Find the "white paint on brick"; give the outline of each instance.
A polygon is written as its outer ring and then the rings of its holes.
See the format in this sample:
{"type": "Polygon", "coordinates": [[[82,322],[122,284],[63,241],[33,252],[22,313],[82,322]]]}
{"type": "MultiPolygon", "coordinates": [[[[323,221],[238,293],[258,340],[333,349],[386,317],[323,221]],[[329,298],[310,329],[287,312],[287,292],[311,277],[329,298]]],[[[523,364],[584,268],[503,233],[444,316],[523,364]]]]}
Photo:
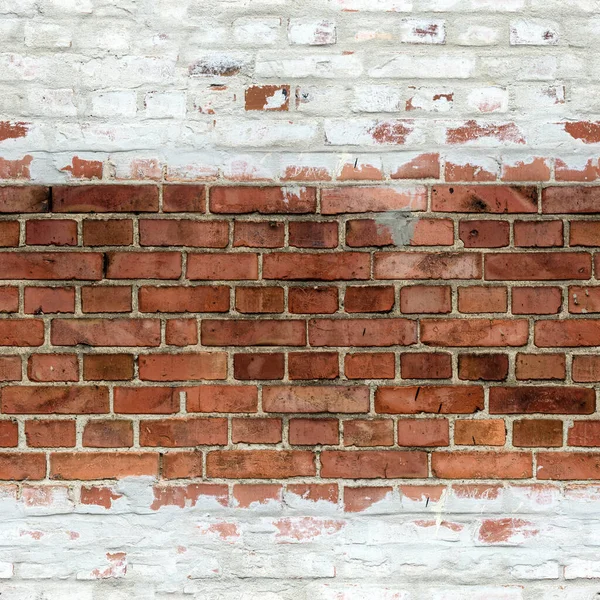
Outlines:
{"type": "Polygon", "coordinates": [[[137,111],[136,102],[136,93],[132,91],[124,90],[122,91],[117,91],[97,92],[91,96],[91,105],[90,116],[111,118],[120,117],[133,117],[137,111]]]}
{"type": "Polygon", "coordinates": [[[511,22],[510,29],[510,41],[511,45],[556,45],[559,41],[558,24],[542,20],[524,19],[519,19],[511,22]]]}
{"type": "Polygon", "coordinates": [[[471,91],[468,96],[467,100],[468,106],[477,112],[482,113],[506,113],[509,107],[509,95],[507,90],[499,87],[488,87],[486,88],[478,88],[471,91]]]}
{"type": "Polygon", "coordinates": [[[271,598],[279,600],[461,600],[465,598],[483,600],[591,600],[597,591],[600,564],[595,557],[597,543],[581,536],[597,523],[600,497],[590,488],[507,486],[487,495],[450,492],[441,500],[409,497],[395,491],[363,513],[344,513],[335,502],[312,502],[286,491],[283,502],[272,501],[246,509],[222,506],[215,497],[203,496],[183,507],[170,506],[150,508],[154,498],[152,478],[132,478],[110,485],[115,496],[111,508],[76,503],[66,485],[49,486],[47,493],[25,485],[20,501],[8,492],[0,498],[0,591],[8,600],[42,597],[54,600],[70,597],[96,599],[171,600],[189,595],[210,599],[271,598]],[[503,534],[481,545],[477,534],[486,520],[535,532],[532,536],[516,535],[508,548],[503,534]]]}
{"type": "Polygon", "coordinates": [[[146,118],[175,118],[184,119],[186,111],[186,96],[185,92],[172,91],[174,92],[148,92],[144,98],[145,114],[146,118]]]}
{"type": "Polygon", "coordinates": [[[288,25],[288,39],[291,45],[309,45],[314,46],[331,45],[336,43],[336,29],[335,22],[328,20],[319,20],[319,21],[303,19],[291,19],[288,25]]]}

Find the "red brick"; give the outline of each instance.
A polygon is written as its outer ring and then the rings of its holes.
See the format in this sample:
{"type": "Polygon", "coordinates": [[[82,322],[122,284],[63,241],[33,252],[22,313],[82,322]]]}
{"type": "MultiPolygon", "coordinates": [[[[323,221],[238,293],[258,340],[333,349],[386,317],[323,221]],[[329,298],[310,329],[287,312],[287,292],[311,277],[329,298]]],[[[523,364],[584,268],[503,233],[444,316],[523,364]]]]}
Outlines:
{"type": "Polygon", "coordinates": [[[199,185],[177,185],[165,185],[163,188],[163,212],[167,213],[178,212],[191,212],[204,213],[206,202],[206,190],[205,186],[199,185]]]}
{"type": "Polygon", "coordinates": [[[459,222],[459,237],[466,248],[497,248],[509,245],[510,229],[510,225],[507,221],[489,220],[470,220],[459,222]]]}
{"type": "Polygon", "coordinates": [[[0,391],[1,397],[2,412],[6,414],[97,414],[109,412],[109,403],[108,388],[101,386],[7,386],[0,391]]]}
{"type": "Polygon", "coordinates": [[[323,189],[321,193],[321,214],[336,214],[351,213],[397,211],[405,210],[410,211],[425,211],[427,204],[427,191],[424,186],[404,187],[397,186],[387,187],[343,187],[327,189],[323,189]]]}
{"type": "Polygon", "coordinates": [[[441,447],[449,445],[449,424],[447,419],[399,419],[397,424],[398,434],[398,445],[408,447],[441,447]]]}
{"type": "Polygon", "coordinates": [[[490,253],[485,256],[485,279],[490,280],[516,281],[525,280],[554,280],[577,279],[589,279],[591,275],[591,258],[589,254],[574,252],[520,253],[519,252],[498,254],[490,253]]]}
{"type": "Polygon", "coordinates": [[[281,419],[275,418],[255,418],[251,419],[246,417],[241,418],[232,418],[232,443],[276,444],[281,442],[282,438],[282,423],[281,419]]]}
{"type": "Polygon", "coordinates": [[[229,413],[240,413],[257,412],[258,408],[258,394],[256,386],[226,385],[203,385],[192,388],[184,388],[181,390],[186,392],[187,400],[186,405],[188,412],[229,413]]]}
{"type": "Polygon", "coordinates": [[[456,385],[452,386],[402,386],[378,387],[375,394],[375,409],[378,414],[413,414],[426,413],[449,414],[468,414],[483,410],[484,406],[484,399],[483,388],[479,386],[467,386],[456,385]]]}
{"type": "Polygon", "coordinates": [[[227,379],[227,353],[215,352],[202,352],[201,353],[161,354],[141,355],[138,359],[140,379],[148,381],[174,381],[197,380],[210,380],[227,379]]]}
{"type": "Polygon", "coordinates": [[[52,190],[52,211],[59,213],[84,213],[131,212],[158,212],[158,187],[154,185],[113,185],[93,184],[95,185],[71,186],[54,186],[52,190]]]}
{"type": "Polygon", "coordinates": [[[283,379],[284,373],[284,353],[249,353],[245,354],[234,354],[234,378],[240,380],[266,380],[283,379]]]}
{"type": "Polygon", "coordinates": [[[385,499],[389,495],[393,494],[393,488],[385,486],[369,487],[346,487],[344,489],[344,510],[351,513],[356,512],[361,512],[366,510],[375,504],[385,499]]]}
{"type": "Polygon", "coordinates": [[[537,213],[537,199],[538,195],[536,186],[494,186],[453,185],[445,186],[437,185],[432,188],[432,210],[444,212],[489,213],[537,213]]]}
{"type": "Polygon", "coordinates": [[[0,279],[51,280],[99,280],[103,278],[103,257],[101,253],[83,252],[74,253],[62,252],[13,252],[11,253],[0,253],[0,279]]]}
{"type": "Polygon", "coordinates": [[[251,508],[257,502],[259,505],[268,504],[272,502],[281,503],[283,489],[281,485],[275,484],[235,484],[233,488],[232,498],[235,506],[239,508],[251,508]]]}
{"type": "Polygon", "coordinates": [[[432,457],[432,471],[435,477],[443,479],[524,479],[532,476],[532,458],[530,453],[524,452],[497,452],[474,451],[470,452],[433,452],[432,457]]]}
{"type": "Polygon", "coordinates": [[[600,446],[600,421],[596,420],[590,421],[574,421],[571,427],[568,431],[568,438],[567,442],[569,446],[596,447],[600,446]]]}
{"type": "Polygon", "coordinates": [[[286,486],[288,494],[293,494],[302,498],[302,499],[314,502],[323,501],[337,504],[339,492],[338,485],[336,484],[329,484],[289,484],[286,486]]]}
{"type": "Polygon", "coordinates": [[[424,344],[453,347],[523,346],[527,343],[529,329],[527,320],[523,319],[508,320],[498,319],[429,319],[421,321],[421,340],[424,344]]]}
{"type": "Polygon", "coordinates": [[[291,450],[225,450],[208,452],[206,462],[207,476],[229,479],[277,479],[302,476],[308,477],[316,475],[316,471],[313,453],[309,451],[291,450]]]}
{"type": "Polygon", "coordinates": [[[21,356],[0,356],[0,382],[9,381],[19,381],[22,379],[21,368],[21,356]]]}
{"type": "Polygon", "coordinates": [[[189,287],[169,286],[142,286],[139,291],[139,310],[143,312],[160,312],[169,313],[192,312],[225,312],[229,311],[230,296],[229,287],[223,286],[193,286],[189,287]]]}
{"type": "Polygon", "coordinates": [[[74,447],[76,443],[76,424],[74,420],[30,420],[25,423],[25,432],[27,447],[40,448],[44,447],[49,448],[70,447],[74,447]]]}
{"type": "Polygon", "coordinates": [[[515,364],[516,378],[519,380],[549,380],[553,379],[564,380],[566,376],[565,354],[532,354],[518,353],[516,357],[515,364]]]}
{"type": "Polygon", "coordinates": [[[529,414],[533,413],[554,414],[592,414],[595,409],[595,394],[593,389],[586,388],[568,387],[522,386],[518,387],[494,387],[490,389],[489,410],[490,414],[529,414]]]}
{"type": "Polygon", "coordinates": [[[280,287],[237,287],[235,294],[236,310],[244,314],[260,313],[264,314],[273,313],[282,313],[284,310],[284,290],[280,287]]]}
{"type": "Polygon", "coordinates": [[[141,420],[140,425],[140,445],[155,447],[193,447],[201,445],[226,445],[228,441],[228,426],[226,418],[181,418],[177,419],[155,420],[141,420]]]}
{"type": "Polygon", "coordinates": [[[600,287],[588,286],[590,287],[570,286],[568,292],[569,312],[576,314],[583,314],[596,313],[600,312],[600,287]]]}
{"type": "Polygon", "coordinates": [[[518,161],[514,164],[503,164],[502,167],[501,179],[504,181],[536,181],[548,181],[551,174],[549,160],[542,157],[533,157],[530,162],[518,161]]]}
{"type": "Polygon", "coordinates": [[[233,243],[234,247],[280,248],[284,246],[285,236],[285,223],[280,221],[265,221],[261,222],[243,221],[236,221],[234,224],[234,239],[233,243]]]}
{"type": "Polygon", "coordinates": [[[0,312],[7,313],[13,313],[18,311],[19,307],[19,291],[17,287],[3,286],[5,287],[0,287],[0,312]]]}
{"type": "Polygon", "coordinates": [[[402,287],[400,291],[400,309],[402,313],[411,314],[420,314],[425,313],[429,314],[448,313],[452,311],[451,288],[447,286],[434,286],[416,285],[410,286],[402,287]]]}
{"type": "Polygon", "coordinates": [[[329,287],[296,287],[294,288],[289,288],[288,298],[289,312],[293,314],[332,314],[338,310],[338,289],[329,287]]]}
{"type": "Polygon", "coordinates": [[[306,419],[298,418],[289,420],[289,443],[293,445],[337,445],[339,442],[339,425],[337,419],[306,419]]]}
{"type": "Polygon", "coordinates": [[[40,480],[45,478],[46,474],[46,456],[42,453],[28,453],[24,454],[12,453],[2,453],[0,456],[0,480],[8,481],[33,480],[40,480]]]}
{"type": "Polygon", "coordinates": [[[0,247],[16,247],[19,245],[20,229],[20,225],[18,221],[0,221],[0,247]]]}
{"type": "Polygon", "coordinates": [[[504,446],[506,439],[505,421],[501,419],[477,419],[475,420],[456,420],[454,426],[454,443],[458,445],[475,445],[498,446],[504,446]]]}
{"type": "Polygon", "coordinates": [[[263,258],[263,279],[298,280],[318,280],[323,281],[368,279],[370,275],[370,257],[367,253],[349,252],[342,252],[338,253],[318,254],[278,253],[267,254],[263,258]]]}
{"type": "Polygon", "coordinates": [[[493,287],[472,286],[468,287],[458,287],[458,308],[461,313],[502,313],[507,311],[508,307],[507,289],[503,287],[493,287]]]}
{"type": "Polygon", "coordinates": [[[308,222],[290,221],[289,226],[289,246],[293,247],[321,249],[322,248],[334,248],[338,246],[338,222],[308,222]]]}
{"type": "Polygon", "coordinates": [[[288,413],[363,413],[369,411],[369,389],[365,386],[295,386],[279,385],[279,386],[263,386],[263,410],[267,412],[288,413]]]}
{"type": "Polygon", "coordinates": [[[124,313],[131,312],[132,308],[132,290],[131,286],[101,286],[87,287],[81,287],[82,313],[124,313]]]}
{"type": "Polygon", "coordinates": [[[76,453],[51,453],[50,458],[50,478],[66,480],[88,480],[115,479],[124,477],[145,476],[158,476],[159,453],[105,452],[78,452],[76,453]]]}
{"type": "Polygon", "coordinates": [[[106,258],[107,264],[106,277],[110,279],[178,279],[182,274],[181,259],[181,254],[177,252],[106,252],[106,258]]]}
{"type": "Polygon", "coordinates": [[[250,253],[213,253],[211,254],[189,254],[187,265],[187,278],[191,280],[252,280],[258,278],[258,255],[250,253]]]}
{"type": "Polygon", "coordinates": [[[26,244],[31,245],[47,245],[70,246],[77,245],[77,222],[70,220],[46,219],[48,220],[31,220],[26,222],[26,244]]]}
{"type": "Polygon", "coordinates": [[[187,484],[179,485],[153,486],[154,500],[150,508],[156,510],[163,506],[177,506],[180,508],[195,506],[200,498],[205,497],[209,497],[214,499],[222,506],[227,506],[229,501],[229,491],[227,485],[202,483],[198,484],[187,484]]]}
{"type": "Polygon", "coordinates": [[[28,376],[31,381],[42,382],[78,381],[79,377],[79,373],[78,360],[76,355],[62,355],[54,353],[52,354],[35,354],[30,356],[28,362],[28,376]]]}
{"type": "Polygon", "coordinates": [[[508,375],[509,363],[508,356],[501,354],[463,354],[459,356],[459,378],[462,380],[502,381],[506,379],[508,375]]]}
{"type": "Polygon", "coordinates": [[[499,170],[499,165],[494,163],[493,167],[489,162],[486,169],[480,165],[462,161],[455,163],[446,160],[445,165],[444,174],[446,182],[489,182],[498,180],[499,170]]]}
{"type": "Polygon", "coordinates": [[[600,356],[590,355],[591,356],[581,355],[573,355],[572,372],[573,381],[580,382],[595,382],[600,381],[600,356]]]}
{"type": "Polygon", "coordinates": [[[114,390],[114,412],[121,414],[166,414],[178,412],[180,405],[179,392],[176,388],[166,387],[116,387],[114,390]]]}
{"type": "Polygon", "coordinates": [[[267,111],[286,111],[289,109],[290,85],[254,85],[246,88],[245,93],[245,110],[250,111],[262,110],[267,111]],[[269,100],[273,97],[279,94],[283,96],[283,102],[270,103],[269,100]]]}
{"type": "Polygon", "coordinates": [[[417,342],[416,322],[406,319],[396,318],[394,319],[310,319],[308,325],[310,346],[325,346],[329,347],[344,346],[356,346],[354,347],[409,345],[417,342]]]}
{"type": "Polygon", "coordinates": [[[179,346],[183,346],[194,345],[198,343],[198,327],[196,319],[170,319],[166,322],[165,333],[165,340],[167,344],[179,346]]]}
{"type": "Polygon", "coordinates": [[[86,246],[130,246],[133,242],[133,222],[129,219],[111,219],[107,220],[83,220],[83,244],[86,246]]]}
{"type": "Polygon", "coordinates": [[[50,191],[48,187],[36,186],[6,186],[0,188],[0,213],[40,213],[47,212],[49,208],[49,201],[50,191]]]}
{"type": "Polygon", "coordinates": [[[338,354],[334,352],[292,352],[288,354],[288,370],[290,380],[330,379],[339,377],[338,354]]]}
{"type": "Polygon", "coordinates": [[[540,480],[598,480],[600,477],[600,453],[584,452],[538,452],[537,465],[537,478],[540,480]]]}
{"type": "Polygon", "coordinates": [[[139,224],[140,246],[179,246],[213,248],[224,248],[228,245],[229,237],[229,224],[225,221],[198,221],[176,218],[178,219],[140,219],[139,224]]]}
{"type": "Polygon", "coordinates": [[[358,353],[356,354],[346,354],[345,359],[344,373],[348,379],[393,379],[395,375],[395,357],[394,353],[358,353]]]}
{"type": "Polygon", "coordinates": [[[546,320],[536,322],[534,326],[534,338],[536,346],[541,347],[592,347],[597,346],[600,338],[600,320],[588,319],[579,319],[575,320],[546,320]]]}
{"type": "Polygon", "coordinates": [[[16,421],[8,420],[0,420],[0,447],[5,448],[12,447],[16,447],[18,444],[18,425],[16,421]]]}
{"type": "Polygon", "coordinates": [[[104,380],[111,381],[124,381],[133,379],[134,373],[134,356],[126,354],[110,354],[100,355],[84,355],[83,360],[83,374],[85,380],[94,381],[100,381],[104,380]]]}
{"type": "Polygon", "coordinates": [[[58,287],[54,288],[48,287],[26,287],[24,293],[24,303],[25,313],[30,314],[69,313],[74,313],[75,309],[75,288],[70,288],[58,287]]]}
{"type": "Polygon", "coordinates": [[[525,419],[513,421],[513,445],[517,447],[558,447],[562,446],[563,440],[563,424],[561,420],[545,419],[525,419]]]}
{"type": "Polygon", "coordinates": [[[158,346],[160,342],[160,322],[155,319],[53,319],[51,327],[51,340],[53,345],[74,346],[80,344],[85,344],[91,346],[158,346]]]}
{"type": "Polygon", "coordinates": [[[390,174],[391,179],[439,179],[440,171],[439,154],[435,153],[425,153],[419,155],[412,159],[400,165],[393,171],[390,174]]]}
{"type": "Polygon", "coordinates": [[[393,286],[347,286],[344,299],[344,307],[346,312],[351,313],[388,312],[393,309],[395,301],[395,291],[393,286]]]}
{"type": "Polygon", "coordinates": [[[477,253],[453,253],[439,252],[435,253],[413,252],[379,252],[374,254],[374,279],[478,279],[482,277],[481,262],[481,255],[477,253]]]}
{"type": "Polygon", "coordinates": [[[42,346],[44,339],[44,328],[43,321],[36,319],[22,319],[18,320],[12,319],[4,319],[0,321],[0,346],[42,346]]]}
{"type": "Polygon", "coordinates": [[[86,423],[83,433],[83,447],[108,448],[131,447],[133,444],[133,429],[131,421],[119,420],[93,420],[86,423]]]}
{"type": "Polygon", "coordinates": [[[401,374],[403,379],[444,379],[452,377],[452,359],[450,354],[444,353],[404,353],[400,355],[400,362],[401,374]]]}
{"type": "Polygon", "coordinates": [[[344,442],[344,446],[349,447],[355,446],[358,447],[393,446],[394,442],[394,422],[390,419],[380,419],[376,420],[349,420],[343,422],[344,442]]]}
{"type": "Polygon", "coordinates": [[[562,292],[560,288],[552,287],[516,287],[512,289],[512,313],[517,315],[524,314],[556,314],[561,311],[562,301],[562,292]]]}
{"type": "Polygon", "coordinates": [[[562,221],[555,220],[551,221],[536,222],[532,221],[515,221],[514,226],[514,245],[518,247],[536,247],[541,248],[563,246],[563,225],[562,221]]]}
{"type": "MultiPolygon", "coordinates": [[[[348,220],[346,224],[346,244],[351,247],[386,246],[396,246],[395,238],[395,222],[391,216],[388,223],[385,218],[348,220]]],[[[402,230],[403,234],[411,233],[408,245],[413,246],[447,246],[453,244],[454,236],[453,222],[448,219],[411,218],[407,223],[412,229],[412,233],[407,227],[402,230]]]]}
{"type": "Polygon", "coordinates": [[[259,321],[253,320],[216,320],[204,319],[201,324],[201,340],[203,345],[214,346],[304,346],[306,342],[305,322],[298,320],[263,320],[259,321]]]}
{"type": "Polygon", "coordinates": [[[313,213],[316,209],[316,192],[315,188],[292,187],[288,188],[272,187],[213,187],[210,192],[210,210],[215,213],[238,214],[258,213],[265,214],[294,214],[313,213]]]}
{"type": "Polygon", "coordinates": [[[595,247],[600,246],[600,221],[585,220],[587,221],[570,221],[570,246],[580,246],[595,247]]]}
{"type": "Polygon", "coordinates": [[[162,465],[162,476],[167,479],[174,479],[196,477],[203,477],[203,456],[202,452],[193,452],[169,452],[164,454],[162,465]]]}
{"type": "Polygon", "coordinates": [[[427,455],[425,452],[415,451],[384,450],[380,451],[326,451],[321,452],[321,477],[356,479],[389,478],[416,478],[428,477],[427,455]]]}
{"type": "Polygon", "coordinates": [[[542,212],[549,214],[574,213],[597,213],[600,200],[600,187],[574,186],[562,186],[558,187],[548,187],[542,190],[542,212]]]}

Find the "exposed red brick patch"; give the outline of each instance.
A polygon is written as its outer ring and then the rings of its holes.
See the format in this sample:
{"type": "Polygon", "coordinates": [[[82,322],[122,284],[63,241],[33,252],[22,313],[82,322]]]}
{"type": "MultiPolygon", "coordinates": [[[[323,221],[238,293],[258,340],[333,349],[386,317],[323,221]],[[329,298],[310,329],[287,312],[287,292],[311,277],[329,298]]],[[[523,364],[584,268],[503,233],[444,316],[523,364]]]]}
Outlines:
{"type": "Polygon", "coordinates": [[[0,121],[0,142],[9,139],[14,139],[24,137],[27,135],[29,128],[31,124],[29,123],[22,122],[0,121]]]}
{"type": "Polygon", "coordinates": [[[494,124],[490,123],[480,123],[474,120],[469,120],[464,125],[454,128],[448,128],[446,136],[446,142],[450,144],[464,144],[481,139],[489,138],[493,138],[498,141],[519,144],[525,144],[526,142],[521,131],[515,123],[494,124]]]}
{"type": "Polygon", "coordinates": [[[600,122],[577,121],[579,122],[573,122],[565,123],[564,126],[565,131],[572,137],[581,141],[587,144],[591,144],[600,142],[600,122]]]}
{"type": "Polygon", "coordinates": [[[62,168],[61,171],[69,172],[74,179],[101,179],[103,172],[103,162],[101,161],[81,159],[75,155],[72,159],[72,163],[62,168]]]}

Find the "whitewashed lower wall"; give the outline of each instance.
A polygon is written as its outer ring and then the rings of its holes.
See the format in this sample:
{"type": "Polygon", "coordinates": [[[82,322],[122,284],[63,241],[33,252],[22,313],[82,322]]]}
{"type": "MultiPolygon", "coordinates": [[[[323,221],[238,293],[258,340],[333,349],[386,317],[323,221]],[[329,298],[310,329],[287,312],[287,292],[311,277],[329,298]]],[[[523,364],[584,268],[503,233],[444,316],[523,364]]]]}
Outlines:
{"type": "Polygon", "coordinates": [[[23,493],[18,501],[10,492],[0,500],[0,600],[175,600],[189,598],[208,600],[560,600],[591,600],[600,597],[600,487],[507,486],[490,494],[473,486],[472,492],[445,490],[437,501],[394,492],[361,513],[344,512],[336,503],[309,501],[287,493],[282,502],[256,503],[247,508],[224,506],[213,497],[203,496],[185,506],[156,506],[151,479],[133,479],[118,483],[111,508],[72,502],[70,489],[57,487],[45,494],[38,491],[23,493]]]}

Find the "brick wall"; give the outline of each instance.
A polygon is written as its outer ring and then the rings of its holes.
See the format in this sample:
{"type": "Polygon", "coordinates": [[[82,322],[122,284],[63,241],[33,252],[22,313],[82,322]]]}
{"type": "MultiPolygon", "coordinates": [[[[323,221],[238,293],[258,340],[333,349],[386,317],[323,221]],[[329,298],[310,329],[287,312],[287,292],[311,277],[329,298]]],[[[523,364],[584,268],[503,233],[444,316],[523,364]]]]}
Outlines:
{"type": "Polygon", "coordinates": [[[596,0],[222,0],[218,2],[107,0],[0,0],[0,596],[9,599],[224,600],[590,600],[597,596],[600,493],[600,423],[596,398],[600,372],[600,291],[596,278],[600,262],[600,105],[596,102],[600,5],[596,0]]]}

